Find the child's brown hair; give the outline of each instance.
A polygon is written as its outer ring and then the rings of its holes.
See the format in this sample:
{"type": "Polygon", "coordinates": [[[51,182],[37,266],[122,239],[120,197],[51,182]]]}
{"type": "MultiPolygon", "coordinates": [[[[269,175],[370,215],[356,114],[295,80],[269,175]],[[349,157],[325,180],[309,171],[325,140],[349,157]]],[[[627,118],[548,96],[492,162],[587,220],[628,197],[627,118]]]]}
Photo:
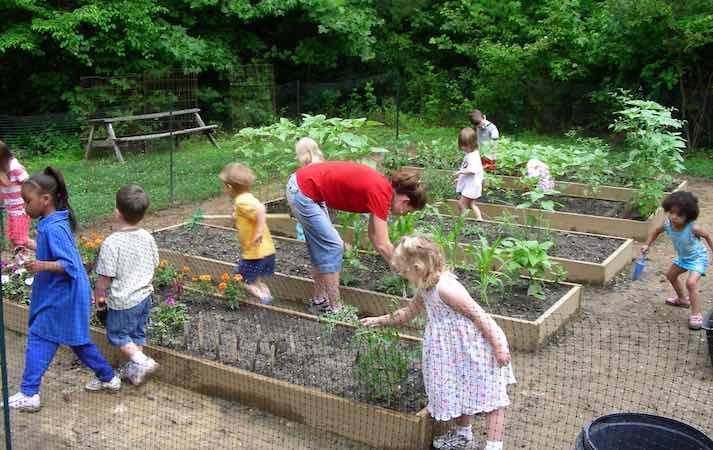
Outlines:
{"type": "Polygon", "coordinates": [[[458,144],[460,148],[464,148],[468,149],[472,151],[477,150],[478,146],[475,130],[471,127],[467,127],[460,130],[458,138],[458,144]]]}
{"type": "Polygon", "coordinates": [[[221,170],[219,177],[224,183],[230,186],[235,192],[243,192],[248,191],[256,179],[256,178],[252,170],[246,165],[238,163],[230,163],[221,170]]]}
{"type": "Polygon", "coordinates": [[[416,287],[420,289],[429,289],[434,287],[437,283],[441,274],[447,270],[446,265],[445,256],[441,248],[427,237],[421,236],[416,236],[412,237],[406,236],[401,238],[395,249],[394,254],[391,261],[395,268],[401,273],[408,271],[415,271],[419,278],[416,287]]]}
{"type": "Polygon", "coordinates": [[[142,187],[136,184],[129,184],[118,191],[116,195],[116,207],[126,222],[132,225],[138,224],[144,217],[149,205],[149,197],[142,187]]]}
{"type": "Polygon", "coordinates": [[[10,161],[14,156],[10,148],[7,144],[0,140],[0,169],[5,172],[9,172],[10,161]]]}
{"type": "Polygon", "coordinates": [[[485,120],[485,116],[481,111],[476,109],[470,112],[469,115],[471,122],[474,126],[479,126],[482,121],[485,120]]]}

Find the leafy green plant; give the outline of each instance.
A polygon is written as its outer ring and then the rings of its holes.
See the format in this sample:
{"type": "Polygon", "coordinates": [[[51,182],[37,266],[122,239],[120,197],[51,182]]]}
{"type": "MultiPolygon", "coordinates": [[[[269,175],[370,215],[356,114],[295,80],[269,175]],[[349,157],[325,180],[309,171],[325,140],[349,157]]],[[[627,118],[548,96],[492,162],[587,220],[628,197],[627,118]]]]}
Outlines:
{"type": "Polygon", "coordinates": [[[489,299],[490,291],[495,290],[505,291],[511,279],[509,274],[495,271],[494,268],[502,262],[505,255],[504,243],[507,239],[498,238],[491,244],[485,236],[480,236],[477,242],[469,244],[466,251],[473,261],[471,268],[479,275],[479,297],[482,304],[490,305],[489,299]]]}
{"type": "Polygon", "coordinates": [[[440,214],[436,214],[436,223],[431,225],[428,229],[430,235],[434,242],[443,249],[447,262],[453,266],[458,265],[458,260],[461,250],[459,238],[463,233],[465,222],[465,215],[454,216],[450,224],[446,223],[445,218],[440,214]]]}
{"type": "Polygon", "coordinates": [[[32,285],[34,278],[32,274],[22,267],[4,262],[2,262],[2,269],[1,273],[2,279],[2,292],[5,297],[16,303],[25,304],[29,304],[32,285]]]}
{"type": "Polygon", "coordinates": [[[455,177],[452,178],[444,175],[440,172],[430,167],[428,167],[421,171],[421,180],[427,188],[428,192],[429,198],[435,200],[444,200],[453,198],[456,196],[455,189],[455,177]]]}
{"type": "Polygon", "coordinates": [[[407,297],[411,291],[410,286],[407,280],[395,274],[386,274],[381,277],[377,283],[377,288],[381,291],[396,296],[407,297]]]}
{"type": "Polygon", "coordinates": [[[397,216],[388,224],[388,231],[390,242],[396,242],[404,236],[409,236],[414,233],[418,216],[415,214],[407,214],[405,215],[397,216]]]}
{"type": "Polygon", "coordinates": [[[222,294],[226,302],[226,304],[230,310],[235,310],[239,308],[240,304],[247,296],[247,295],[242,282],[242,277],[240,274],[236,274],[231,277],[228,273],[223,273],[217,286],[218,291],[222,294]]]}
{"type": "Polygon", "coordinates": [[[523,201],[515,206],[518,208],[537,208],[549,211],[554,211],[556,203],[551,197],[558,195],[559,191],[549,190],[544,190],[538,186],[531,190],[521,194],[523,201]]]}
{"type": "Polygon", "coordinates": [[[560,281],[564,275],[563,271],[557,268],[559,265],[552,262],[548,254],[548,250],[553,246],[552,242],[540,242],[529,240],[508,239],[503,241],[504,255],[505,264],[502,266],[514,277],[523,272],[529,277],[528,295],[538,299],[544,299],[544,295],[542,279],[547,278],[550,274],[554,275],[555,281],[560,281]]]}
{"type": "Polygon", "coordinates": [[[400,341],[397,331],[394,327],[360,327],[355,332],[352,339],[352,345],[358,350],[353,367],[353,372],[359,383],[365,387],[369,397],[392,404],[398,400],[403,383],[408,375],[411,365],[419,350],[407,350],[400,341]]]}
{"type": "Polygon", "coordinates": [[[185,228],[190,231],[194,231],[198,229],[202,225],[204,218],[204,214],[202,209],[198,208],[191,217],[191,220],[185,224],[185,228]]]}
{"type": "Polygon", "coordinates": [[[680,174],[685,168],[682,154],[686,144],[679,131],[683,126],[683,122],[672,117],[672,108],[665,107],[653,101],[631,99],[626,93],[614,94],[625,107],[616,112],[617,120],[609,127],[615,132],[625,134],[627,151],[625,160],[619,165],[619,169],[627,172],[632,179],[637,180],[637,187],[641,191],[634,201],[637,205],[642,217],[647,217],[656,209],[666,187],[674,180],[674,176],[680,174]]]}
{"type": "Polygon", "coordinates": [[[340,323],[345,323],[357,326],[359,325],[358,310],[354,305],[344,305],[341,309],[317,317],[319,321],[325,323],[325,330],[324,335],[328,337],[332,335],[336,326],[340,323]]]}
{"type": "Polygon", "coordinates": [[[361,261],[359,257],[359,249],[355,246],[348,246],[344,249],[342,271],[340,275],[340,280],[343,285],[347,286],[351,286],[355,284],[359,278],[359,273],[369,270],[361,261]]]}
{"type": "Polygon", "coordinates": [[[189,320],[188,310],[187,306],[178,302],[172,295],[168,295],[163,302],[153,305],[150,312],[150,320],[147,328],[150,333],[155,336],[163,336],[180,330],[189,320]]]}

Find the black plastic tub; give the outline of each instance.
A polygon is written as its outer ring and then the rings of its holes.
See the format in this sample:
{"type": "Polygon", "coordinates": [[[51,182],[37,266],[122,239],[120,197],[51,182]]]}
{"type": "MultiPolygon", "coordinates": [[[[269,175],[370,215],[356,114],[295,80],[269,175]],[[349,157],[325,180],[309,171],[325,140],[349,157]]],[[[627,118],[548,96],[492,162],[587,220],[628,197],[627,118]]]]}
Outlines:
{"type": "Polygon", "coordinates": [[[704,318],[703,327],[706,333],[706,337],[707,341],[710,360],[713,366],[713,309],[709,310],[704,318]]]}
{"type": "Polygon", "coordinates": [[[586,424],[583,429],[577,437],[576,450],[713,450],[713,441],[700,431],[682,422],[670,418],[652,415],[635,413],[619,413],[600,417],[586,424]]]}

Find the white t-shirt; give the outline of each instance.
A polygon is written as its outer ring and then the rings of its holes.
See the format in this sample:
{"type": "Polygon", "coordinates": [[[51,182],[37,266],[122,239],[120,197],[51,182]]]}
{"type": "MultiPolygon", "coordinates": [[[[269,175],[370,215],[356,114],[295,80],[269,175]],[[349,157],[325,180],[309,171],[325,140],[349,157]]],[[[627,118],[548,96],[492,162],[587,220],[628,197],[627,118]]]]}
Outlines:
{"type": "Polygon", "coordinates": [[[485,120],[485,127],[476,127],[477,138],[479,149],[488,159],[495,160],[496,156],[490,151],[490,147],[495,143],[491,141],[497,141],[499,138],[499,132],[496,126],[492,122],[485,120]]]}
{"type": "Polygon", "coordinates": [[[484,172],[479,151],[473,151],[465,154],[460,170],[465,173],[458,176],[456,187],[456,192],[470,199],[476,199],[480,197],[482,193],[482,185],[484,176],[484,172]]]}
{"type": "Polygon", "coordinates": [[[115,232],[106,238],[102,244],[96,265],[96,273],[113,279],[109,289],[107,301],[108,307],[115,310],[122,310],[132,308],[140,303],[153,292],[152,282],[155,270],[159,264],[158,248],[152,235],[145,230],[139,229],[115,232]]]}

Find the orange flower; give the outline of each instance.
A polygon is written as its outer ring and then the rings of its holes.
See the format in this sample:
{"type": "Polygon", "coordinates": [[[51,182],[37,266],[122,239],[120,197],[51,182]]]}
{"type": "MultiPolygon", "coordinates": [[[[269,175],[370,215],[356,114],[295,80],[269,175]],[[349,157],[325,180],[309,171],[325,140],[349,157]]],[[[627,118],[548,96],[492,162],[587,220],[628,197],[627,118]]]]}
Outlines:
{"type": "Polygon", "coordinates": [[[102,244],[103,240],[100,238],[98,238],[94,240],[94,244],[98,246],[102,244]]]}
{"type": "Polygon", "coordinates": [[[181,269],[181,272],[184,273],[189,273],[191,272],[191,268],[187,266],[183,266],[181,269]]]}
{"type": "Polygon", "coordinates": [[[164,269],[168,265],[168,261],[166,260],[161,260],[159,266],[159,268],[164,269]]]}
{"type": "Polygon", "coordinates": [[[212,281],[212,276],[207,274],[205,274],[199,276],[199,280],[203,282],[208,282],[212,281]]]}
{"type": "Polygon", "coordinates": [[[222,291],[226,289],[228,286],[226,282],[222,282],[217,286],[218,288],[218,289],[222,291]]]}
{"type": "Polygon", "coordinates": [[[194,282],[200,281],[199,277],[197,276],[193,276],[192,279],[193,283],[194,282]]]}
{"type": "Polygon", "coordinates": [[[92,242],[88,242],[85,244],[85,248],[90,249],[95,249],[96,247],[96,245],[92,242]]]}
{"type": "Polygon", "coordinates": [[[230,277],[228,273],[223,273],[221,276],[221,280],[222,282],[226,282],[230,280],[230,277]]]}
{"type": "Polygon", "coordinates": [[[235,274],[233,277],[233,281],[237,282],[241,282],[243,278],[242,277],[240,274],[235,274]]]}

